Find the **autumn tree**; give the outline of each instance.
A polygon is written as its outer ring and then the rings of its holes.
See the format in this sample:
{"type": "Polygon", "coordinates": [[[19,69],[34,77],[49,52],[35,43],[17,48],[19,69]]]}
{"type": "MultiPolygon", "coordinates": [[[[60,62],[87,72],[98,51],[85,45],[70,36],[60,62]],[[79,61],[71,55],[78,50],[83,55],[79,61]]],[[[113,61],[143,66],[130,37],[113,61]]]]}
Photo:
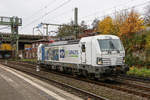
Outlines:
{"type": "Polygon", "coordinates": [[[144,51],[144,46],[146,42],[145,41],[145,35],[143,34],[141,34],[145,27],[144,26],[144,22],[143,18],[140,17],[140,14],[139,14],[133,10],[130,10],[132,11],[127,14],[129,15],[126,15],[119,27],[120,32],[119,36],[120,36],[123,42],[125,49],[127,55],[126,56],[127,63],[132,66],[133,65],[139,64],[139,65],[144,63],[140,58],[138,55],[142,52],[144,51]],[[136,56],[133,54],[134,52],[136,55],[136,56]]]}
{"type": "Polygon", "coordinates": [[[120,28],[123,24],[127,18],[128,16],[128,11],[126,10],[122,10],[124,11],[117,12],[113,15],[115,16],[113,20],[114,28],[114,33],[116,33],[116,35],[120,35],[120,28]]]}
{"type": "Polygon", "coordinates": [[[140,15],[136,12],[133,9],[128,15],[124,21],[120,26],[120,34],[121,38],[124,43],[124,44],[126,51],[126,52],[130,53],[134,51],[140,50],[143,45],[146,42],[142,40],[145,38],[141,38],[144,36],[137,33],[141,32],[144,28],[144,21],[141,17],[140,19],[140,15]]]}
{"type": "Polygon", "coordinates": [[[136,12],[133,10],[129,13],[128,17],[120,27],[120,33],[121,37],[123,35],[125,35],[129,37],[138,32],[139,32],[144,29],[144,24],[143,26],[144,21],[141,17],[140,19],[140,15],[136,12]]]}
{"type": "Polygon", "coordinates": [[[101,21],[99,21],[96,31],[101,33],[104,34],[113,34],[114,32],[113,31],[114,27],[112,18],[109,16],[105,18],[101,21]]]}

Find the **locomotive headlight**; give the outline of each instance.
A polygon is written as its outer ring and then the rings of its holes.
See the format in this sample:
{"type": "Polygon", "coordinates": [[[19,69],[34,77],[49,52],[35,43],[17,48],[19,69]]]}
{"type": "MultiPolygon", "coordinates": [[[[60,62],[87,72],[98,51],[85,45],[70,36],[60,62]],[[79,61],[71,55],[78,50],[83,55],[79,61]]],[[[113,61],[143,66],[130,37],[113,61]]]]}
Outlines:
{"type": "Polygon", "coordinates": [[[125,57],[123,57],[123,63],[125,63],[125,57]]]}
{"type": "Polygon", "coordinates": [[[97,64],[100,65],[103,63],[102,60],[102,58],[97,58],[97,64]]]}

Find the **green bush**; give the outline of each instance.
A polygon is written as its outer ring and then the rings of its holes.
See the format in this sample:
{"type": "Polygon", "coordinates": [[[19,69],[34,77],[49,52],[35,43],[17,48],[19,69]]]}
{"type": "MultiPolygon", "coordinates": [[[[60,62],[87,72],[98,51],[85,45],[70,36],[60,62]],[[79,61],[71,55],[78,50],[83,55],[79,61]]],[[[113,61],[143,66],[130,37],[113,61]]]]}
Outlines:
{"type": "Polygon", "coordinates": [[[150,69],[146,68],[147,67],[139,68],[135,67],[131,67],[129,71],[126,73],[129,75],[142,76],[146,77],[150,77],[150,69]]]}

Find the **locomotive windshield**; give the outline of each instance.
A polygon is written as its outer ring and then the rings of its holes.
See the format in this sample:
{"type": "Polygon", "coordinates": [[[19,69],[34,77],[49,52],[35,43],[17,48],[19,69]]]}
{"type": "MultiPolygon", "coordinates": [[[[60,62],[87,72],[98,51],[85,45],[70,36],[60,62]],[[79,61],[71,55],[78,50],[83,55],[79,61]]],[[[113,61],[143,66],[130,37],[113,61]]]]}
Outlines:
{"type": "Polygon", "coordinates": [[[98,40],[100,47],[101,51],[122,51],[123,49],[123,47],[121,41],[118,39],[102,39],[100,40],[101,39],[98,40]]]}

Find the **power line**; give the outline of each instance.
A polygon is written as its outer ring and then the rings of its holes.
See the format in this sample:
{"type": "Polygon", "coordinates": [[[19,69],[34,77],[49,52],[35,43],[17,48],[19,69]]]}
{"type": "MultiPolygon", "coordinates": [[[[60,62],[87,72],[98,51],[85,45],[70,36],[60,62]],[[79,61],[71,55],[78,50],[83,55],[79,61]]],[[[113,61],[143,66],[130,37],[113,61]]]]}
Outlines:
{"type": "Polygon", "coordinates": [[[53,12],[62,7],[72,1],[70,0],[69,0],[65,2],[60,5],[56,8],[50,11],[44,15],[42,16],[44,17],[48,15],[53,12]]]}
{"type": "MultiPolygon", "coordinates": [[[[107,14],[108,17],[108,15],[112,15],[116,13],[117,12],[125,11],[126,9],[126,11],[130,9],[132,9],[138,7],[139,7],[148,3],[149,2],[150,2],[150,1],[147,1],[145,2],[140,4],[134,5],[134,6],[123,9],[116,11],[112,13],[107,14]]],[[[106,15],[102,15],[104,16],[96,17],[99,18],[104,18],[106,15]]],[[[91,20],[87,20],[89,21],[93,20],[92,18],[91,20]]]]}
{"type": "Polygon", "coordinates": [[[67,4],[73,0],[67,0],[67,1],[63,3],[54,9],[50,11],[42,16],[41,16],[38,18],[27,24],[22,28],[24,28],[30,25],[31,24],[32,24],[40,19],[41,19],[53,12],[67,4]]]}
{"type": "Polygon", "coordinates": [[[56,19],[61,17],[59,16],[65,16],[63,15],[68,14],[72,12],[75,10],[73,9],[71,9],[71,10],[63,12],[50,18],[47,20],[53,19],[51,20],[56,19]],[[70,11],[71,11],[71,12],[70,12],[70,11]]]}
{"type": "MultiPolygon", "coordinates": [[[[150,3],[150,0],[148,1],[147,1],[143,3],[135,5],[131,7],[125,8],[127,9],[122,9],[116,12],[120,12],[126,10],[127,12],[127,10],[136,8],[144,5],[148,3],[149,1],[150,3]]],[[[113,12],[112,14],[114,14],[113,12]]]]}
{"type": "Polygon", "coordinates": [[[37,14],[47,8],[49,8],[47,7],[55,3],[57,0],[54,0],[50,2],[42,8],[38,10],[32,14],[28,17],[26,19],[28,20],[29,19],[33,16],[37,14]]]}
{"type": "MultiPolygon", "coordinates": [[[[111,8],[111,10],[115,8],[126,4],[126,3],[130,3],[128,2],[132,0],[130,0],[122,4],[119,4],[113,7],[103,10],[104,11],[110,10],[111,8]]],[[[82,17],[81,19],[94,15],[103,11],[98,11],[93,13],[82,17]]],[[[136,1],[134,0],[131,2],[136,1]]]]}
{"type": "MultiPolygon", "coordinates": [[[[127,10],[133,8],[133,7],[137,7],[137,6],[145,5],[146,3],[148,3],[149,1],[146,1],[145,3],[139,4],[138,5],[134,5],[134,6],[130,7],[118,11],[116,11],[112,13],[110,13],[106,15],[111,15],[111,14],[114,14],[115,12],[123,11],[123,10],[127,10]]],[[[90,16],[94,15],[99,12],[95,12],[95,13],[82,17],[81,19],[84,19],[90,16]]],[[[113,9],[114,7],[113,8],[110,8],[105,10],[113,9]]],[[[105,17],[105,15],[99,17],[105,17]]],[[[122,5],[120,4],[120,6],[122,5]]],[[[129,4],[128,2],[127,3],[129,4]]],[[[98,18],[100,18],[98,17],[98,18]]],[[[135,1],[135,0],[134,0],[135,1]]],[[[119,6],[119,5],[118,6],[119,6]]]]}

